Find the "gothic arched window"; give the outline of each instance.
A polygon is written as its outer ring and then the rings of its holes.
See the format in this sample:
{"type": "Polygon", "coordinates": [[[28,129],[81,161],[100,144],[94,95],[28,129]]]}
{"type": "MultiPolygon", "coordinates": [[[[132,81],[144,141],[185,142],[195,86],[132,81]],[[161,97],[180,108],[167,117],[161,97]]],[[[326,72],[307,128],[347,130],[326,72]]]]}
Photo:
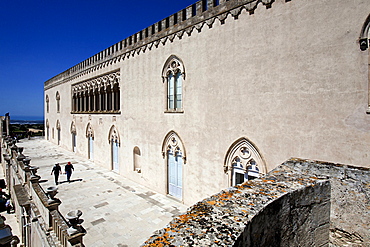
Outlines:
{"type": "Polygon", "coordinates": [[[225,173],[229,174],[230,181],[230,185],[233,186],[237,185],[249,180],[260,177],[260,173],[266,173],[265,163],[262,158],[259,152],[255,146],[245,138],[241,138],[232,144],[228,151],[225,159],[224,168],[225,173]]]}
{"type": "Polygon", "coordinates": [[[182,61],[176,56],[172,55],[167,60],[162,71],[162,79],[166,86],[166,112],[183,112],[183,81],[185,78],[185,69],[182,61]]]}
{"type": "Polygon", "coordinates": [[[60,95],[58,91],[56,94],[56,99],[57,109],[57,113],[61,112],[60,111],[60,95]]]}
{"type": "Polygon", "coordinates": [[[46,95],[46,112],[49,113],[49,97],[50,96],[46,95]]]}

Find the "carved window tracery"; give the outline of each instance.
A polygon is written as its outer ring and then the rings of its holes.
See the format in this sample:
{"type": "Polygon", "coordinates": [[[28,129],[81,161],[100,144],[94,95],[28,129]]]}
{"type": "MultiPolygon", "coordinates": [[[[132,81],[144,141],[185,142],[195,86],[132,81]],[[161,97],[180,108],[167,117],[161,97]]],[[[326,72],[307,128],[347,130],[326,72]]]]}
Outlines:
{"type": "Polygon", "coordinates": [[[88,123],[86,130],[86,137],[90,137],[94,138],[94,131],[90,123],[88,123]]]}
{"type": "Polygon", "coordinates": [[[94,131],[90,123],[89,122],[86,128],[86,136],[88,140],[88,158],[91,160],[95,159],[94,158],[94,131]]]}
{"type": "Polygon", "coordinates": [[[174,131],[170,131],[165,138],[162,146],[162,154],[166,161],[167,175],[167,193],[172,196],[182,201],[183,189],[183,164],[186,164],[186,152],[182,142],[178,135],[174,131]]]}
{"type": "Polygon", "coordinates": [[[116,71],[87,81],[82,82],[72,85],[72,113],[120,113],[120,72],[116,71]]]}
{"type": "Polygon", "coordinates": [[[72,134],[77,134],[76,130],[76,126],[74,121],[72,121],[70,130],[72,134]]]}
{"type": "Polygon", "coordinates": [[[235,185],[242,183],[245,181],[260,177],[260,174],[266,173],[266,168],[265,163],[262,158],[259,152],[255,146],[245,138],[241,138],[235,142],[229,149],[226,156],[224,166],[224,171],[229,175],[230,179],[230,185],[234,186],[235,185]]]}
{"type": "Polygon", "coordinates": [[[182,61],[176,56],[172,55],[167,60],[163,68],[162,72],[162,76],[163,82],[166,86],[166,112],[183,112],[183,81],[185,78],[185,69],[182,61]]]}
{"type": "Polygon", "coordinates": [[[120,141],[120,136],[118,131],[114,125],[113,125],[110,130],[109,133],[108,140],[111,145],[112,141],[114,143],[118,143],[119,146],[121,142],[120,141]]]}

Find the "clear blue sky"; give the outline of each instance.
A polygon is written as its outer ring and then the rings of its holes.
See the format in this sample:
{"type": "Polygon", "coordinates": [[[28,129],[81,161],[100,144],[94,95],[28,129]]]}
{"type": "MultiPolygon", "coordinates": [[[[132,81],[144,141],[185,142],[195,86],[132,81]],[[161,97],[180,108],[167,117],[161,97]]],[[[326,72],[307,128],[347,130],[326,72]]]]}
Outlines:
{"type": "Polygon", "coordinates": [[[196,2],[198,0],[161,0],[155,1],[143,0],[139,1],[115,0],[0,0],[0,117],[9,111],[11,116],[43,116],[44,99],[43,86],[45,81],[102,50],[151,25],[160,20],[196,2]]]}

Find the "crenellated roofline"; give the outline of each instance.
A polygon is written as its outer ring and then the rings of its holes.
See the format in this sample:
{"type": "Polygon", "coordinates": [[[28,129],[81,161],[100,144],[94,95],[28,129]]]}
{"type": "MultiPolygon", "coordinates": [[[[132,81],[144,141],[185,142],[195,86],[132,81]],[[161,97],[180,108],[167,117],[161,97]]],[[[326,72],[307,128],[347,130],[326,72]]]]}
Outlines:
{"type": "MultiPolygon", "coordinates": [[[[190,37],[195,29],[200,33],[204,26],[212,27],[217,18],[223,25],[226,18],[230,15],[237,19],[243,9],[252,14],[260,3],[270,8],[274,0],[201,0],[156,23],[140,31],[117,43],[94,55],[63,72],[48,80],[44,84],[45,90],[77,78],[110,65],[151,50],[155,47],[156,48],[161,44],[165,45],[168,41],[172,42],[176,37],[181,39],[185,33],[190,37]]],[[[291,0],[284,0],[288,2],[291,0]]]]}

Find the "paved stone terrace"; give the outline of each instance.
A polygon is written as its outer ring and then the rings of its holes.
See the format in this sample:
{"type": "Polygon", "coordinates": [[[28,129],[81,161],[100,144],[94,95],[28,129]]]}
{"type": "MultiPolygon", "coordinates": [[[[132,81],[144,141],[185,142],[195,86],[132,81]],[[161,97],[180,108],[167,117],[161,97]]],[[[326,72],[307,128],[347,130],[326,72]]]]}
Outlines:
{"type": "Polygon", "coordinates": [[[30,140],[22,140],[16,145],[25,148],[23,153],[31,158],[31,165],[40,167],[37,174],[41,176],[40,183],[44,189],[54,185],[54,177],[50,173],[53,166],[56,162],[61,163],[64,172],[64,166],[69,160],[74,166],[75,170],[72,176],[71,183],[66,182],[66,175],[60,175],[57,198],[61,199],[62,203],[59,208],[64,216],[68,211],[78,209],[84,213],[81,217],[84,221],[83,226],[88,231],[84,239],[84,244],[89,247],[114,246],[139,246],[152,235],[155,230],[162,228],[171,221],[173,217],[186,211],[186,206],[166,196],[139,185],[109,170],[100,167],[89,161],[44,140],[35,138],[30,140]]]}

